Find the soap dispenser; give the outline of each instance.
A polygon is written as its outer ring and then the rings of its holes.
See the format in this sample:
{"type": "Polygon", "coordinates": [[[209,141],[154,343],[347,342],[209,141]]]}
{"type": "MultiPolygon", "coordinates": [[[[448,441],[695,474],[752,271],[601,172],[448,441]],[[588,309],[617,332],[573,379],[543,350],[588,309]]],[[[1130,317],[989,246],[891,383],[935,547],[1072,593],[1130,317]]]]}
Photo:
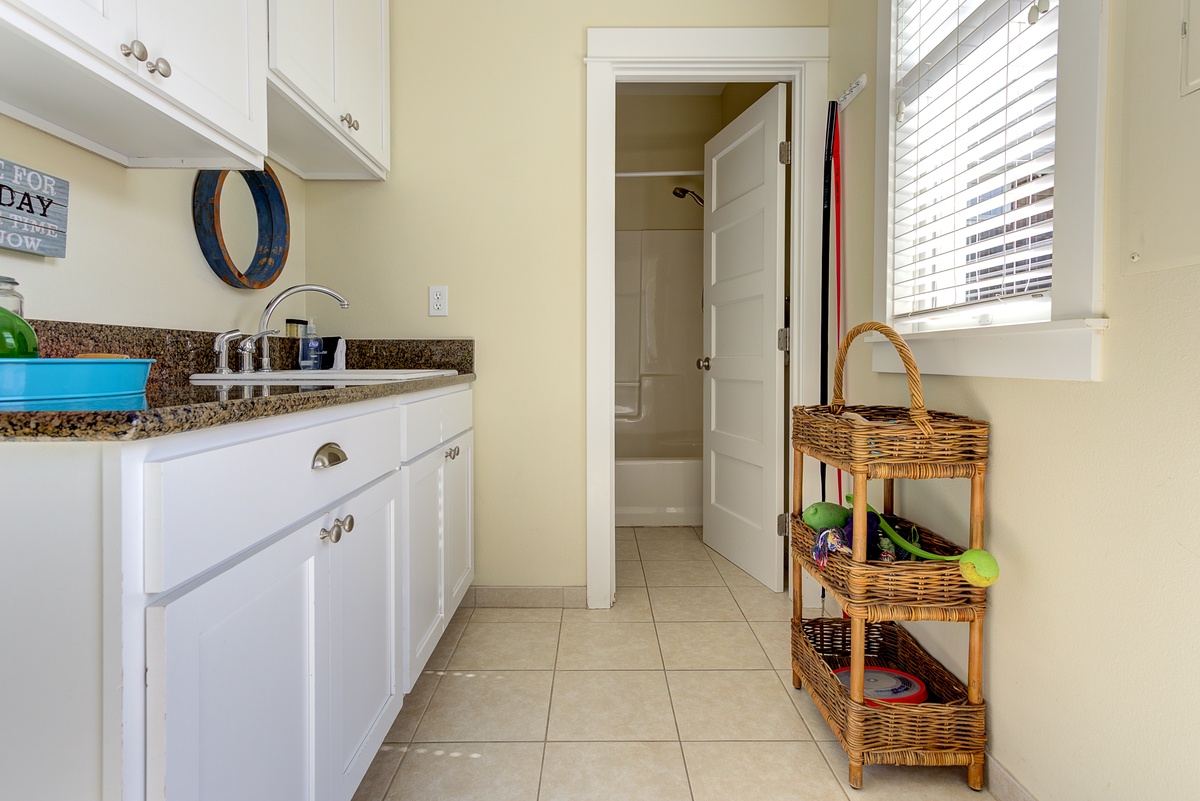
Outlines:
{"type": "Polygon", "coordinates": [[[16,288],[18,284],[14,279],[0,275],[0,358],[35,358],[39,356],[37,337],[31,326],[23,318],[23,298],[16,288]]]}
{"type": "Polygon", "coordinates": [[[310,319],[307,323],[305,333],[299,344],[299,367],[303,370],[313,370],[320,369],[323,344],[321,338],[316,335],[315,321],[310,319]]]}

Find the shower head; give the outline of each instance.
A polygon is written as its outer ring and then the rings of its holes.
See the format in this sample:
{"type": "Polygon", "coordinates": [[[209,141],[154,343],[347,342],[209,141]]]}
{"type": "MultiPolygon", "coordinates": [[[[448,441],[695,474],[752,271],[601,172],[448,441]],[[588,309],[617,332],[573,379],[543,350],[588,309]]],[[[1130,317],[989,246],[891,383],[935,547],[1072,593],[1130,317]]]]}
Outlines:
{"type": "Polygon", "coordinates": [[[680,187],[676,187],[672,190],[672,194],[676,197],[681,199],[690,196],[699,206],[703,207],[704,203],[703,198],[693,191],[680,187]]]}

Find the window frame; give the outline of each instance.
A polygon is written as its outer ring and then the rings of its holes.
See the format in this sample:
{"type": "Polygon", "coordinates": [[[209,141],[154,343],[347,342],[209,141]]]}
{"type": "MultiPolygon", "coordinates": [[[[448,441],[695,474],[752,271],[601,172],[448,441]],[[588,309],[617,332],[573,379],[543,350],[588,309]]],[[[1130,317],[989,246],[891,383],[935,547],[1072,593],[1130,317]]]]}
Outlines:
{"type": "MultiPolygon", "coordinates": [[[[1050,321],[1044,322],[904,334],[923,374],[1094,381],[1100,380],[1101,333],[1109,321],[1102,319],[1104,187],[1108,53],[1109,3],[1104,0],[1054,0],[1059,6],[1059,58],[1055,166],[1054,287],[1050,321]],[[1056,146],[1070,141],[1071,147],[1056,146]]],[[[874,318],[891,323],[891,253],[893,173],[891,166],[893,130],[891,109],[895,106],[892,31],[896,0],[879,0],[877,66],[874,318]]],[[[903,367],[891,344],[879,337],[873,345],[873,368],[878,372],[903,372],[903,367]]]]}

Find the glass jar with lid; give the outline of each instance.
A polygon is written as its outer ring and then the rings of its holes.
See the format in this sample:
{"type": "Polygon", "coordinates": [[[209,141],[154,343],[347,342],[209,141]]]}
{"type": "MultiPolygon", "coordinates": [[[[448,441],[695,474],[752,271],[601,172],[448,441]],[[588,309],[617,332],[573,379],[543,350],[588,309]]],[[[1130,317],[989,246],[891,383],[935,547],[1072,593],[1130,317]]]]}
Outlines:
{"type": "Polygon", "coordinates": [[[17,290],[18,282],[8,276],[0,276],[0,358],[35,358],[39,355],[37,339],[32,327],[23,319],[24,311],[24,298],[17,290]]]}

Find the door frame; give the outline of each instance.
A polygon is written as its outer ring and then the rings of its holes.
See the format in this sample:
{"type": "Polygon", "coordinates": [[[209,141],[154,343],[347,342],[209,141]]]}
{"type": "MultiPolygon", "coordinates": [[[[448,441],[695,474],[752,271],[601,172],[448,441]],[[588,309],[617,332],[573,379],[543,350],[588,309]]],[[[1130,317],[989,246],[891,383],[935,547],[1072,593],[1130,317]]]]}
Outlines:
{"type": "Polygon", "coordinates": [[[820,271],[801,272],[800,264],[820,264],[824,124],[827,99],[828,28],[805,28],[589,28],[587,34],[586,85],[586,502],[587,607],[610,608],[615,592],[614,406],[615,334],[615,202],[616,86],[617,82],[743,82],[788,83],[792,90],[788,130],[793,149],[788,200],[790,303],[790,396],[797,403],[816,403],[819,351],[820,271]]]}

